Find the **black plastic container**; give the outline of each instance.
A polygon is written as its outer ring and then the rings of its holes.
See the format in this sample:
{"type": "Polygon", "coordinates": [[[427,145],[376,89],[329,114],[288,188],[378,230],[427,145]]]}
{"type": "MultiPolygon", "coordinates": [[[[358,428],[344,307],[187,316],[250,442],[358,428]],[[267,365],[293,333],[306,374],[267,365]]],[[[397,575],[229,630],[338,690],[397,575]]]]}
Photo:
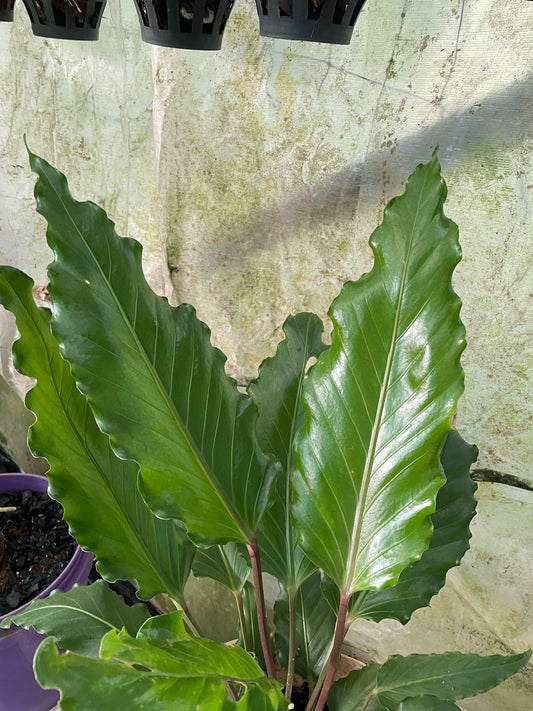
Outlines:
{"type": "Polygon", "coordinates": [[[168,47],[203,50],[217,50],[221,47],[224,30],[235,0],[134,0],[140,22],[142,39],[147,43],[168,47]]]}
{"type": "Polygon", "coordinates": [[[260,34],[264,36],[290,40],[298,40],[348,45],[351,39],[355,22],[366,0],[297,0],[256,0],[257,9],[259,14],[260,34]]]}
{"type": "Polygon", "coordinates": [[[15,0],[0,0],[0,22],[13,22],[15,0]]]}
{"type": "Polygon", "coordinates": [[[23,0],[31,20],[33,33],[37,36],[61,39],[94,41],[98,39],[100,23],[107,0],[23,0]]]}

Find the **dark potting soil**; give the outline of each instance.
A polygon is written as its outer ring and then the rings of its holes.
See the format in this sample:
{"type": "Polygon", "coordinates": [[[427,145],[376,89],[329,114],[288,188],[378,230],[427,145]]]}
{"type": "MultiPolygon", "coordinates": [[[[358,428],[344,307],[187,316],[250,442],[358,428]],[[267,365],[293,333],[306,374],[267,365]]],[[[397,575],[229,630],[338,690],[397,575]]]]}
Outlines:
{"type": "Polygon", "coordinates": [[[0,509],[4,507],[16,507],[16,511],[0,512],[0,615],[4,615],[31,600],[44,590],[57,578],[73,556],[77,542],[69,535],[67,524],[62,519],[63,509],[59,503],[49,498],[46,492],[24,491],[26,492],[0,494],[0,509]]]}
{"type": "MultiPolygon", "coordinates": [[[[307,681],[300,680],[299,676],[295,680],[295,684],[293,688],[291,700],[294,705],[294,711],[304,711],[309,700],[309,687],[307,681]]],[[[327,703],[324,711],[330,711],[327,703]]]]}
{"type": "Polygon", "coordinates": [[[295,711],[304,710],[306,706],[309,699],[309,690],[307,682],[304,682],[300,685],[295,685],[293,688],[291,700],[294,704],[295,711]]]}

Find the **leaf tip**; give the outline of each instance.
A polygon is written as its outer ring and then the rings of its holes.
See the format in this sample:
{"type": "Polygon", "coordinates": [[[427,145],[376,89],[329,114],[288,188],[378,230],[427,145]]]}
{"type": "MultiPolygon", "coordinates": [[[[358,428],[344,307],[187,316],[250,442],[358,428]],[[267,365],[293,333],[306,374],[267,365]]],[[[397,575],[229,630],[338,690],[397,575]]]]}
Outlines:
{"type": "Polygon", "coordinates": [[[31,150],[28,144],[26,133],[24,133],[23,136],[24,145],[28,154],[29,159],[30,167],[33,172],[37,172],[35,166],[37,159],[38,161],[38,156],[31,150]]]}

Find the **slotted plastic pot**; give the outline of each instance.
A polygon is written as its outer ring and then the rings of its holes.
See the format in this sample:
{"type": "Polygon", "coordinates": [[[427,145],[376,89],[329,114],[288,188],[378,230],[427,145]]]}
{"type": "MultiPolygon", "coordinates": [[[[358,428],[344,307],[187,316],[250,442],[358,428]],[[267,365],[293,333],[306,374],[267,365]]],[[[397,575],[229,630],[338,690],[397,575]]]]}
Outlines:
{"type": "Polygon", "coordinates": [[[235,0],[134,0],[140,23],[142,39],[147,43],[168,47],[201,50],[217,50],[221,48],[224,30],[235,0]]]}
{"type": "Polygon", "coordinates": [[[0,0],[0,22],[13,22],[15,0],[0,0]]]}
{"type": "Polygon", "coordinates": [[[320,42],[345,45],[350,43],[354,26],[358,16],[367,0],[256,0],[261,35],[281,39],[320,42]]]}
{"type": "MultiPolygon", "coordinates": [[[[55,706],[60,696],[56,691],[43,690],[34,679],[33,670],[33,656],[38,646],[44,637],[33,630],[27,630],[13,626],[8,630],[0,630],[0,711],[48,711],[55,706]]],[[[92,553],[83,552],[78,545],[70,561],[61,573],[37,598],[45,598],[54,590],[68,591],[76,583],[86,583],[93,560],[92,553]]],[[[46,477],[22,473],[0,473],[0,493],[25,491],[30,490],[38,492],[46,491],[48,484],[46,477]]],[[[0,617],[0,621],[9,616],[18,613],[31,603],[26,603],[15,610],[0,617]]]]}
{"type": "Polygon", "coordinates": [[[23,0],[31,21],[33,34],[37,36],[60,39],[94,41],[98,39],[100,24],[107,0],[23,0]]]}

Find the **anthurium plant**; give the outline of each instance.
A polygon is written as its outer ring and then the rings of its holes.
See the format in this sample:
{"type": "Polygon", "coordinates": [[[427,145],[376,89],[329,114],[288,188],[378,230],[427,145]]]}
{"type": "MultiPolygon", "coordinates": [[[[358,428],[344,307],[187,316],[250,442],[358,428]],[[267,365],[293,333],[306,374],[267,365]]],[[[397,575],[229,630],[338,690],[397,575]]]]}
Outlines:
{"type": "Polygon", "coordinates": [[[329,347],[322,340],[323,324],[315,314],[301,313],[287,318],[275,356],[266,359],[245,394],[225,372],[225,356],[210,343],[210,331],[187,303],[175,308],[149,288],[142,271],[140,244],[115,234],[114,225],[97,205],[72,199],[64,176],[42,159],[30,153],[31,168],[37,173],[36,208],[48,220],[47,241],[55,256],[49,268],[50,311],[33,303],[31,278],[9,266],[0,270],[0,302],[15,315],[20,336],[13,349],[16,368],[36,381],[25,401],[37,418],[28,435],[32,452],[49,460],[50,494],[63,504],[65,517],[79,545],[94,552],[103,581],[40,600],[7,621],[48,634],[34,658],[35,677],[44,688],[59,688],[64,711],[132,709],[158,711],[281,711],[293,707],[316,711],[452,711],[457,700],[486,691],[523,667],[531,653],[483,657],[471,654],[393,656],[336,680],[336,670],[345,634],[355,618],[407,620],[444,586],[446,573],[467,551],[475,500],[469,470],[477,451],[449,426],[464,385],[460,357],[466,343],[459,298],[451,288],[452,273],[461,256],[456,225],[444,216],[445,187],[437,157],[413,171],[403,195],[386,206],[383,222],[369,238],[375,261],[372,272],[344,285],[328,311],[333,325],[329,347]],[[238,643],[232,647],[215,642],[188,610],[184,585],[191,574],[214,578],[234,593],[240,624],[238,643]],[[140,601],[164,592],[175,604],[176,612],[150,617],[141,603],[129,609],[104,581],[135,580],[140,601]],[[280,596],[273,603],[273,620],[267,620],[262,572],[279,580],[280,596]]]}

